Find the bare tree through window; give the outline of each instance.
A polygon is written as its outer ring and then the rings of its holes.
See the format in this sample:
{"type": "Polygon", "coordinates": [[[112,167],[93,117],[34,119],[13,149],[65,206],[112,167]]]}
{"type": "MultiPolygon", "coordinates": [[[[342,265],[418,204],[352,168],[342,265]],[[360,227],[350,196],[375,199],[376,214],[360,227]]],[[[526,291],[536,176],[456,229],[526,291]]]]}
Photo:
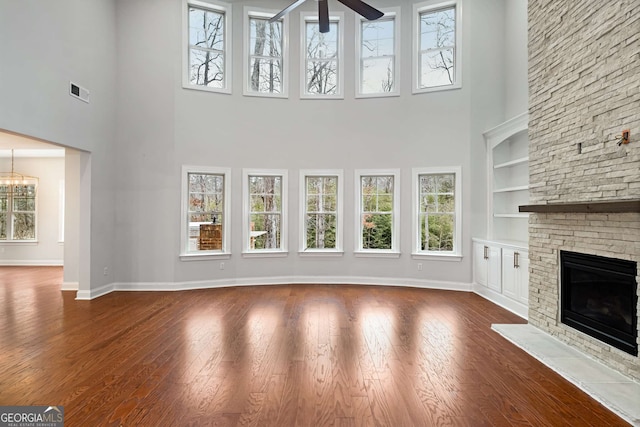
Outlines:
{"type": "Polygon", "coordinates": [[[339,68],[338,53],[339,27],[337,22],[330,22],[330,31],[327,33],[319,33],[319,24],[316,22],[307,22],[305,43],[306,49],[306,70],[305,74],[306,90],[308,94],[336,94],[339,92],[338,83],[338,76],[339,68]]]}
{"type": "Polygon", "coordinates": [[[361,22],[361,48],[360,46],[361,57],[360,61],[361,71],[360,90],[362,94],[383,93],[392,92],[395,87],[395,18],[387,18],[381,20],[361,22]]]}
{"type": "Polygon", "coordinates": [[[189,49],[190,83],[195,85],[219,88],[225,87],[225,53],[224,49],[225,43],[225,14],[221,12],[189,6],[189,49]]]}
{"type": "Polygon", "coordinates": [[[270,24],[266,18],[250,17],[249,21],[250,29],[249,41],[250,45],[249,78],[250,89],[255,92],[264,93],[281,93],[283,88],[283,52],[282,21],[275,22],[270,24]]]}
{"type": "Polygon", "coordinates": [[[251,249],[277,249],[281,248],[282,200],[282,176],[249,176],[250,230],[250,245],[251,249]]]}
{"type": "Polygon", "coordinates": [[[0,186],[0,240],[35,240],[36,236],[36,185],[32,184],[4,184],[0,186]]]}
{"type": "Polygon", "coordinates": [[[305,180],[306,186],[306,211],[305,215],[306,233],[306,247],[312,249],[336,249],[337,219],[337,177],[308,176],[305,180]]]}
{"type": "Polygon", "coordinates": [[[419,42],[420,46],[419,59],[419,85],[423,88],[454,84],[455,52],[455,32],[456,28],[455,21],[455,7],[420,13],[420,37],[419,42]]]}

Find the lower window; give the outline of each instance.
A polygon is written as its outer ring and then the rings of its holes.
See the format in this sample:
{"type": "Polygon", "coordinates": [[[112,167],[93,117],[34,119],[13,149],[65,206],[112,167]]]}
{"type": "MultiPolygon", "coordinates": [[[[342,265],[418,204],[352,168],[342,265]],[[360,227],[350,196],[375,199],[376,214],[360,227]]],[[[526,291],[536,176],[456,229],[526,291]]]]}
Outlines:
{"type": "Polygon", "coordinates": [[[460,209],[460,173],[459,168],[439,168],[414,170],[415,195],[414,210],[416,214],[414,222],[416,244],[415,253],[430,254],[458,254],[459,250],[460,209]]]}

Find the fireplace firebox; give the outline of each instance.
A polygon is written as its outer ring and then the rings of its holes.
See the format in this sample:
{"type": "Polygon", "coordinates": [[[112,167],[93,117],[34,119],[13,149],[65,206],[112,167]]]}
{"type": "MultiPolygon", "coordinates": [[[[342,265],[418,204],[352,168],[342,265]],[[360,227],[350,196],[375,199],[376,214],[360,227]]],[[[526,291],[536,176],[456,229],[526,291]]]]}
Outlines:
{"type": "Polygon", "coordinates": [[[638,356],[637,303],[637,264],[631,261],[566,251],[561,251],[561,322],[634,356],[638,356]]]}

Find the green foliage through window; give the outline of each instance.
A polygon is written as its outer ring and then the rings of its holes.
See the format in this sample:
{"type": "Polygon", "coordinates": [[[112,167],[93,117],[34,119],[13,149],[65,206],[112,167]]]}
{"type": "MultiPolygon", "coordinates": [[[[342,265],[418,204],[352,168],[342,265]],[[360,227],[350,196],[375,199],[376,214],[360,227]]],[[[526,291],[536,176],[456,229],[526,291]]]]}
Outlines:
{"type": "Polygon", "coordinates": [[[306,192],[305,191],[306,204],[305,222],[306,230],[306,248],[313,249],[336,249],[337,219],[337,192],[338,178],[334,176],[330,177],[316,176],[309,176],[305,178],[306,192]]]}
{"type": "Polygon", "coordinates": [[[0,185],[0,240],[36,240],[36,186],[32,184],[22,184],[18,185],[0,185]]]}
{"type": "Polygon", "coordinates": [[[361,203],[362,211],[361,215],[362,245],[362,249],[374,249],[391,250],[393,245],[393,218],[394,176],[361,176],[361,203]]]}
{"type": "Polygon", "coordinates": [[[419,176],[419,199],[420,203],[419,222],[421,233],[421,249],[428,251],[454,251],[455,217],[455,174],[431,174],[419,176]]]}
{"type": "Polygon", "coordinates": [[[281,248],[282,216],[282,176],[249,176],[250,218],[250,245],[251,249],[274,249],[281,248]]]}

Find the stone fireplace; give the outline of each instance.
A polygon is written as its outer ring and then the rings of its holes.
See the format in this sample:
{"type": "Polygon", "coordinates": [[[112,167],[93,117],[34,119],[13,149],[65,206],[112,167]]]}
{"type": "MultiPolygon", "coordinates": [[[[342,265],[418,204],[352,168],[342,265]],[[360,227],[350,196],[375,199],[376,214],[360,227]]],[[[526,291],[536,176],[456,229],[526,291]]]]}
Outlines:
{"type": "Polygon", "coordinates": [[[633,261],[623,260],[567,251],[560,251],[560,318],[562,323],[587,334],[601,341],[635,356],[638,356],[637,301],[637,263],[633,261]]]}
{"type": "MultiPolygon", "coordinates": [[[[529,229],[530,280],[529,285],[529,323],[539,328],[625,375],[640,381],[640,358],[561,322],[560,256],[562,252],[572,252],[640,263],[640,90],[640,37],[637,30],[640,19],[636,1],[604,2],[597,0],[582,0],[575,2],[541,1],[529,2],[529,131],[530,205],[524,209],[530,212],[529,229]],[[622,144],[617,135],[628,128],[631,135],[629,144],[622,144]]],[[[637,274],[635,296],[640,294],[637,274]]],[[[635,315],[640,314],[640,306],[635,302],[635,315]]],[[[640,342],[636,328],[635,344],[640,342]]]]}
{"type": "MultiPolygon", "coordinates": [[[[530,218],[530,262],[531,268],[529,302],[529,323],[539,328],[595,358],[616,370],[640,381],[640,360],[636,355],[630,354],[562,322],[560,282],[561,277],[560,258],[562,252],[573,252],[630,261],[640,263],[640,213],[589,213],[585,214],[571,213],[533,213],[530,218]]],[[[640,306],[636,301],[635,305],[636,317],[640,314],[640,306]]],[[[636,296],[640,293],[637,285],[640,281],[640,277],[636,276],[636,296]]],[[[636,327],[636,344],[640,341],[636,327]]]]}

